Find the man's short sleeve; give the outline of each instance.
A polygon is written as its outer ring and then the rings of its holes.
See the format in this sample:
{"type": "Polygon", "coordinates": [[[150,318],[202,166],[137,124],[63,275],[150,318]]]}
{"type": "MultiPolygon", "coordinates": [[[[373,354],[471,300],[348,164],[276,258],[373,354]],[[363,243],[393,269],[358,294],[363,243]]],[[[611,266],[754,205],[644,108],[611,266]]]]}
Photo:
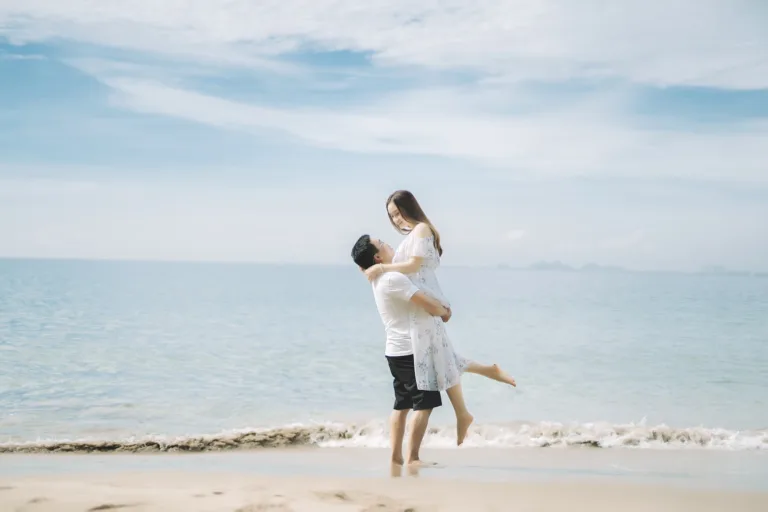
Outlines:
{"type": "Polygon", "coordinates": [[[420,290],[404,275],[400,273],[392,272],[384,275],[383,277],[387,279],[387,293],[399,299],[409,302],[413,295],[420,290]]]}

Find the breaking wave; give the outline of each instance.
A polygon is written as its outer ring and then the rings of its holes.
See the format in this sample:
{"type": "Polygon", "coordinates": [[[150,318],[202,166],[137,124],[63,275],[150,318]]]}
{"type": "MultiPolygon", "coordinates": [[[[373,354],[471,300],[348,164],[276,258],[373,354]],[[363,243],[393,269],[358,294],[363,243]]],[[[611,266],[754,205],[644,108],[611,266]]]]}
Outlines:
{"type": "MultiPolygon", "coordinates": [[[[700,427],[678,428],[663,425],[590,423],[580,424],[566,424],[550,422],[478,425],[472,428],[464,446],[479,448],[487,447],[508,448],[536,447],[541,448],[582,446],[599,448],[768,450],[768,429],[741,431],[700,427]]],[[[242,450],[296,446],[378,448],[388,447],[388,430],[384,423],[373,422],[361,425],[332,423],[309,425],[296,425],[267,429],[248,429],[227,431],[220,434],[176,437],[155,435],[117,440],[48,440],[17,443],[0,443],[0,453],[67,453],[120,452],[140,453],[153,452],[196,452],[242,450]]],[[[422,446],[429,448],[455,448],[455,427],[431,427],[422,446]]]]}

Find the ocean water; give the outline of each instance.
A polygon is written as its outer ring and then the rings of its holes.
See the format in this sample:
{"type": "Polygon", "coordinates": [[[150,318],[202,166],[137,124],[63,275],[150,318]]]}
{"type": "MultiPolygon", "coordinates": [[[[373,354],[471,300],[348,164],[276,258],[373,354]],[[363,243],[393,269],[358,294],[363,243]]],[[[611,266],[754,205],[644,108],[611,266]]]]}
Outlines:
{"type": "MultiPolygon", "coordinates": [[[[373,447],[386,446],[386,420],[392,404],[391,378],[383,355],[384,335],[368,283],[354,266],[282,266],[225,264],[0,260],[0,451],[37,450],[211,450],[279,444],[373,447]]],[[[457,350],[478,361],[498,363],[518,379],[517,390],[470,374],[464,377],[465,397],[477,421],[467,445],[508,447],[585,445],[610,448],[768,450],[768,278],[741,276],[520,271],[446,267],[440,270],[441,282],[455,309],[448,329],[457,350]]],[[[446,396],[442,407],[433,414],[426,447],[453,447],[452,410],[446,396]]]]}

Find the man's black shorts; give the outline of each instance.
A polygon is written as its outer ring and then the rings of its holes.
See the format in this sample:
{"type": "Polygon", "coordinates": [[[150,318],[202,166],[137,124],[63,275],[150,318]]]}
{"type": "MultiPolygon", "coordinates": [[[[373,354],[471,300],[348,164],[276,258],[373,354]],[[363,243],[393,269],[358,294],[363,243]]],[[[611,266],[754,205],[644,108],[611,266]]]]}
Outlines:
{"type": "Polygon", "coordinates": [[[394,410],[405,410],[409,409],[418,410],[426,410],[440,407],[442,404],[441,396],[439,391],[426,391],[417,389],[414,365],[414,355],[409,355],[405,356],[386,356],[393,379],[395,399],[394,410]]]}

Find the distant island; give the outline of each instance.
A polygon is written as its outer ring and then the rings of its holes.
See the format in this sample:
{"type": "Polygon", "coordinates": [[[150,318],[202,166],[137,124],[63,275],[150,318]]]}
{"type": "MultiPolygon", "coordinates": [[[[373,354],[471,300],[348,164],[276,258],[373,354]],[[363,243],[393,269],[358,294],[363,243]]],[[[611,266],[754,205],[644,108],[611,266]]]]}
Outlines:
{"type": "Polygon", "coordinates": [[[711,266],[705,267],[698,271],[690,272],[654,271],[633,270],[618,266],[589,263],[579,266],[569,265],[557,260],[552,261],[540,261],[524,267],[514,267],[507,264],[501,264],[497,265],[497,269],[508,270],[519,270],[553,272],[578,272],[601,273],[681,273],[699,275],[745,276],[760,277],[768,277],[768,272],[746,271],[742,271],[730,270],[722,266],[711,266]]]}
{"type": "Polygon", "coordinates": [[[599,272],[622,273],[635,272],[632,270],[617,266],[609,266],[592,263],[589,263],[579,267],[568,265],[559,261],[541,261],[526,267],[527,270],[546,271],[580,272],[599,272]]]}
{"type": "Polygon", "coordinates": [[[751,276],[768,277],[768,272],[747,271],[731,270],[726,268],[722,266],[708,266],[700,270],[697,274],[714,275],[743,276],[751,276]]]}

